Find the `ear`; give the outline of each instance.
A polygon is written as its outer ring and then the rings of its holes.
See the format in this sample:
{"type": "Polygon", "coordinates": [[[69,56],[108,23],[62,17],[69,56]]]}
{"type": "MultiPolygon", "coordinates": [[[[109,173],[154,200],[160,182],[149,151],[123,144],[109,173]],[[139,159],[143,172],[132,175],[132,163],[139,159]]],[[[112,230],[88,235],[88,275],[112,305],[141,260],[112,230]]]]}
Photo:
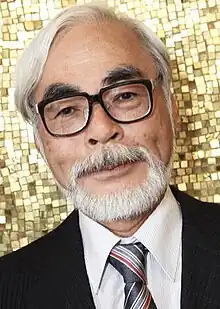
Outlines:
{"type": "Polygon", "coordinates": [[[34,136],[35,145],[37,149],[41,155],[46,164],[48,164],[47,161],[45,154],[43,145],[40,139],[38,132],[36,132],[35,131],[34,136]]]}
{"type": "Polygon", "coordinates": [[[180,128],[180,119],[179,112],[178,108],[177,101],[174,95],[171,92],[171,111],[174,124],[176,130],[177,132],[180,128]]]}
{"type": "Polygon", "coordinates": [[[34,135],[34,139],[35,145],[38,151],[41,152],[41,145],[39,139],[39,138],[35,132],[34,135]]]}
{"type": "Polygon", "coordinates": [[[37,149],[45,161],[44,147],[40,138],[38,131],[36,130],[34,133],[34,137],[35,145],[37,149]]]}

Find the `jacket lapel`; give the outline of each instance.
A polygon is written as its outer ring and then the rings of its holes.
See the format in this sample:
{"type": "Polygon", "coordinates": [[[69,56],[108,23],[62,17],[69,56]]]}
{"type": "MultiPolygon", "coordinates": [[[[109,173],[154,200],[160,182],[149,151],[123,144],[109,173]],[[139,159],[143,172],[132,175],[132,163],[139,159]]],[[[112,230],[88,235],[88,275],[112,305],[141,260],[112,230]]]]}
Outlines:
{"type": "Polygon", "coordinates": [[[44,262],[40,277],[38,279],[39,284],[36,284],[36,286],[32,293],[28,295],[26,301],[28,309],[65,309],[74,309],[95,309],[87,275],[85,266],[82,241],[79,226],[78,215],[78,211],[73,211],[73,213],[56,229],[51,233],[50,240],[48,243],[49,246],[47,256],[48,260],[44,262]]]}
{"type": "MultiPolygon", "coordinates": [[[[220,281],[220,243],[219,239],[220,235],[219,212],[219,205],[215,205],[218,210],[215,217],[215,209],[210,210],[213,205],[204,205],[200,202],[172,188],[173,193],[181,206],[183,219],[182,242],[182,275],[181,298],[181,309],[219,309],[220,299],[219,287],[220,281]]],[[[26,309],[95,309],[86,271],[81,235],[79,227],[78,212],[74,211],[58,228],[41,240],[41,250],[45,250],[45,261],[39,261],[41,266],[38,272],[37,282],[35,288],[25,298],[26,309]]]]}
{"type": "MultiPolygon", "coordinates": [[[[220,235],[218,231],[219,229],[219,216],[215,216],[215,212],[211,204],[205,206],[201,202],[190,197],[178,191],[174,192],[174,194],[181,205],[183,222],[182,239],[182,272],[181,295],[181,309],[199,309],[220,308],[220,295],[219,291],[220,277],[220,244],[219,239],[220,235]],[[214,229],[211,232],[209,229],[212,225],[214,229]]],[[[220,213],[217,211],[216,215],[220,213]]],[[[217,204],[216,207],[220,208],[217,204]]]]}

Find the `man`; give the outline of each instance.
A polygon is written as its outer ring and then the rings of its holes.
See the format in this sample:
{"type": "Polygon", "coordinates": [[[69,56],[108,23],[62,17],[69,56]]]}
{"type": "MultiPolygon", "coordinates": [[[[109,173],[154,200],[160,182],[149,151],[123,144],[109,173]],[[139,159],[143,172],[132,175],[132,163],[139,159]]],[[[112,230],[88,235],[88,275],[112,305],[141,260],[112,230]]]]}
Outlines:
{"type": "Polygon", "coordinates": [[[27,121],[31,122],[34,128],[36,144],[51,170],[58,184],[72,202],[76,209],[57,229],[26,247],[1,259],[0,264],[0,309],[50,309],[72,308],[76,309],[99,308],[109,309],[126,308],[191,309],[220,308],[220,206],[200,202],[168,186],[174,146],[174,132],[178,119],[175,100],[170,92],[171,71],[167,53],[162,43],[149,29],[142,28],[132,20],[118,17],[106,9],[95,7],[84,6],[66,9],[39,33],[22,56],[17,71],[16,105],[27,121]]]}

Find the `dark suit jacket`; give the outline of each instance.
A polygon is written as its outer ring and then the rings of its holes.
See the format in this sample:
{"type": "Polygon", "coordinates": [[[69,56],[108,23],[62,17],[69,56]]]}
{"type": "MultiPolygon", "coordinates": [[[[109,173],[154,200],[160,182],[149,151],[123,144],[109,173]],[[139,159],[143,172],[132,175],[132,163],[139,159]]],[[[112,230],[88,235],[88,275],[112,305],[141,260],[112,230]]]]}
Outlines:
{"type": "MultiPolygon", "coordinates": [[[[19,250],[0,259],[0,309],[95,309],[86,271],[81,237],[78,220],[78,211],[73,211],[71,215],[56,229],[42,238],[19,250]]],[[[181,205],[183,220],[182,244],[183,248],[182,259],[182,278],[181,301],[181,309],[215,309],[220,308],[220,205],[203,203],[194,199],[179,191],[173,189],[174,195],[181,205]]]]}

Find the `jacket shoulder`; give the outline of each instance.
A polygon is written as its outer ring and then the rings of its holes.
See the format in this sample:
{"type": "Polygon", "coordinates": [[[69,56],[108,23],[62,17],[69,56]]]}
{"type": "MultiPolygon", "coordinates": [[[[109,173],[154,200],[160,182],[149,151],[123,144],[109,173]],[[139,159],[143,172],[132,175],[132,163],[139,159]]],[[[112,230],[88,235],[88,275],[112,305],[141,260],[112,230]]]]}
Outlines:
{"type": "Polygon", "coordinates": [[[78,216],[75,210],[67,219],[51,232],[44,236],[34,241],[30,244],[18,250],[0,258],[0,308],[7,309],[23,308],[23,303],[25,303],[25,296],[41,279],[45,274],[50,272],[52,269],[56,269],[57,262],[60,257],[61,252],[65,252],[67,247],[71,246],[74,247],[74,242],[76,242],[78,233],[75,227],[76,232],[70,245],[70,237],[66,237],[69,233],[69,232],[74,234],[74,222],[77,226],[77,220],[78,216]]]}
{"type": "Polygon", "coordinates": [[[25,301],[25,296],[35,285],[38,281],[41,273],[46,266],[45,264],[45,260],[43,257],[43,253],[45,245],[48,241],[47,235],[41,238],[22,248],[14,252],[8,254],[0,258],[0,308],[7,309],[23,309],[25,301]]]}
{"type": "Polygon", "coordinates": [[[192,243],[204,244],[211,250],[220,252],[220,204],[216,203],[210,203],[201,201],[192,197],[187,194],[176,189],[172,187],[172,191],[178,202],[179,202],[182,213],[183,225],[183,237],[187,237],[187,239],[191,239],[192,243]]]}
{"type": "Polygon", "coordinates": [[[53,230],[44,236],[43,236],[24,247],[14,252],[8,254],[0,258],[0,273],[6,269],[13,271],[17,269],[22,269],[22,267],[26,268],[37,268],[37,265],[46,263],[46,258],[51,256],[65,245],[63,240],[70,229],[74,229],[74,224],[76,230],[78,226],[78,213],[74,210],[73,213],[57,227],[53,230]]]}
{"type": "Polygon", "coordinates": [[[217,214],[215,215],[220,215],[220,204],[201,201],[191,196],[186,193],[179,190],[175,187],[171,186],[171,189],[174,195],[179,202],[181,207],[182,208],[184,213],[194,213],[198,211],[202,213],[203,214],[208,214],[211,216],[215,213],[217,214]]]}

